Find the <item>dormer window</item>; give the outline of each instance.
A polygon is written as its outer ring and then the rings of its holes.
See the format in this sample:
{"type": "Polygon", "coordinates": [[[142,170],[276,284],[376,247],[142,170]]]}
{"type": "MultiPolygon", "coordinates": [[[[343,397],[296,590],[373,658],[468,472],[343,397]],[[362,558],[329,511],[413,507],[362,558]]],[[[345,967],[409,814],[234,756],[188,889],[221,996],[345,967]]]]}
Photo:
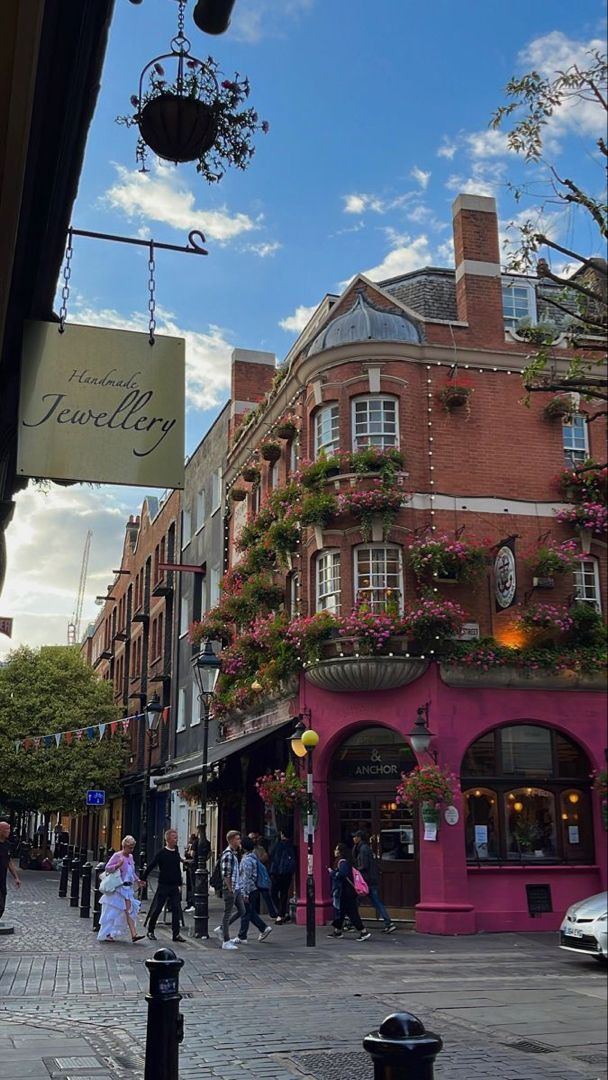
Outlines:
{"type": "Polygon", "coordinates": [[[533,285],[516,278],[503,278],[502,283],[503,314],[505,328],[516,332],[521,320],[527,320],[532,324],[536,324],[537,318],[535,289],[533,285]]]}

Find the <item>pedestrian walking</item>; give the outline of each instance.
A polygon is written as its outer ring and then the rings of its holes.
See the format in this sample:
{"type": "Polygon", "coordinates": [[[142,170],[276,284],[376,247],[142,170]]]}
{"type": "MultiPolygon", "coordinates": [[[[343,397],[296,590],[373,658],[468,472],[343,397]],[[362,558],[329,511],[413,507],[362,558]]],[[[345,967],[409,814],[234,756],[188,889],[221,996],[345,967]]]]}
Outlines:
{"type": "MultiPolygon", "coordinates": [[[[244,854],[239,867],[241,893],[245,907],[245,913],[241,918],[240,928],[238,934],[238,944],[247,943],[247,936],[250,922],[259,930],[258,941],[262,942],[271,934],[272,928],[263,921],[258,913],[259,905],[258,875],[260,866],[264,869],[256,855],[254,841],[248,836],[241,841],[244,854]]],[[[230,923],[234,922],[238,916],[238,912],[230,918],[230,923]]]]}
{"type": "Polygon", "coordinates": [[[268,870],[270,863],[270,857],[262,841],[261,835],[256,832],[251,832],[247,835],[254,843],[254,853],[258,860],[257,894],[254,901],[257,914],[261,914],[261,902],[263,901],[270,917],[276,919],[279,914],[271,895],[272,882],[268,870]]]}
{"type": "Polygon", "coordinates": [[[155,928],[159,916],[166,903],[170,907],[172,916],[172,934],[174,942],[185,942],[180,933],[181,925],[181,897],[182,877],[181,868],[182,860],[177,845],[178,835],[176,830],[170,829],[165,832],[165,846],[156,853],[144,872],[143,881],[145,882],[152,870],[158,867],[159,871],[158,886],[148,914],[147,938],[156,941],[155,928]]]}
{"type": "Polygon", "coordinates": [[[5,909],[7,894],[7,875],[10,874],[14,881],[16,888],[20,888],[21,882],[12,860],[12,847],[10,841],[11,827],[9,823],[5,821],[0,821],[0,920],[2,919],[5,909]]]}
{"type": "Polygon", "coordinates": [[[270,875],[272,883],[271,895],[278,912],[275,923],[279,924],[291,921],[288,912],[289,894],[291,881],[296,868],[296,852],[290,837],[285,831],[281,830],[279,839],[272,852],[270,866],[270,875]]]}
{"type": "Polygon", "coordinates": [[[221,861],[222,892],[224,903],[224,914],[221,926],[216,927],[214,931],[222,941],[222,948],[226,950],[238,950],[238,938],[230,939],[230,919],[233,909],[236,908],[238,916],[242,919],[246,912],[245,905],[241,890],[240,867],[237,853],[240,847],[241,835],[238,830],[229,830],[226,835],[227,845],[222,854],[221,861]]]}
{"type": "Polygon", "coordinates": [[[194,911],[195,874],[198,862],[198,837],[196,833],[192,833],[185,850],[186,890],[186,913],[190,913],[194,911]]]}
{"type": "Polygon", "coordinates": [[[344,921],[347,917],[359,933],[355,940],[362,941],[368,940],[371,936],[370,932],[364,928],[358,909],[357,896],[348,849],[344,844],[338,843],[334,851],[334,866],[329,868],[332,884],[332,900],[336,915],[332,923],[334,930],[328,936],[332,938],[342,938],[344,921]]]}
{"type": "Polygon", "coordinates": [[[133,886],[141,884],[137,876],[133,856],[136,840],[131,836],[127,836],[122,839],[121,851],[114,854],[107,863],[105,869],[110,874],[119,869],[122,884],[111,893],[103,893],[101,897],[101,913],[98,940],[112,942],[129,935],[134,943],[145,936],[137,933],[136,920],[141,903],[134,897],[133,886]]]}
{"type": "Polygon", "coordinates": [[[270,862],[270,858],[267,850],[262,841],[261,833],[254,831],[248,833],[248,837],[253,841],[255,854],[260,861],[266,866],[268,866],[270,862]]]}
{"type": "Polygon", "coordinates": [[[378,865],[371,848],[368,835],[364,830],[359,830],[353,834],[354,845],[352,851],[353,863],[361,873],[368,887],[369,898],[379,916],[384,922],[383,933],[388,934],[393,933],[397,928],[390,916],[379,894],[379,874],[378,865]]]}

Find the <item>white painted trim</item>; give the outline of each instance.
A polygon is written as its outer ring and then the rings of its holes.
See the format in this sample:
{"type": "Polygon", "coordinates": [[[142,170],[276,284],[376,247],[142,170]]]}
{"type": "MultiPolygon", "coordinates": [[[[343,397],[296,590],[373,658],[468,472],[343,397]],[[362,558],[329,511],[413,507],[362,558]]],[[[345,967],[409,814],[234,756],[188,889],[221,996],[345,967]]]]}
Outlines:
{"type": "Polygon", "coordinates": [[[473,211],[489,213],[496,215],[497,211],[496,200],[492,197],[462,193],[457,196],[452,205],[452,214],[454,218],[460,211],[473,211]]]}
{"type": "Polygon", "coordinates": [[[368,370],[369,394],[379,394],[381,389],[380,382],[381,371],[380,367],[374,367],[370,366],[368,370]]]}
{"type": "Polygon", "coordinates": [[[499,263],[465,259],[457,267],[455,273],[455,279],[457,284],[464,275],[501,278],[501,268],[499,263]]]}
{"type": "Polygon", "coordinates": [[[550,517],[556,512],[570,507],[571,503],[538,502],[507,499],[502,500],[496,497],[474,497],[463,495],[456,495],[452,496],[437,494],[433,498],[427,493],[414,493],[407,504],[415,509],[429,509],[492,514],[503,516],[510,514],[528,517],[550,517]]]}
{"type": "Polygon", "coordinates": [[[231,357],[232,364],[237,363],[251,363],[269,366],[276,367],[276,354],[265,351],[261,351],[238,348],[234,348],[231,357]]]}

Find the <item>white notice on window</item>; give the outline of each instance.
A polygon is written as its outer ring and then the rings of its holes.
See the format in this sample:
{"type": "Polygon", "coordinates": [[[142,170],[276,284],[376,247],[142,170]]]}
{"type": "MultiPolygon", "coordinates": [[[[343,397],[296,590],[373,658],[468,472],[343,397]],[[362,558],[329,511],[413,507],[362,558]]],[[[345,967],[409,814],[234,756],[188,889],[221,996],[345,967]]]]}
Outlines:
{"type": "Polygon", "coordinates": [[[569,825],[568,828],[568,841],[570,845],[577,845],[580,843],[579,834],[579,827],[576,825],[569,825]]]}
{"type": "Polygon", "coordinates": [[[426,822],[424,826],[424,841],[435,841],[437,838],[437,822],[426,822]]]}

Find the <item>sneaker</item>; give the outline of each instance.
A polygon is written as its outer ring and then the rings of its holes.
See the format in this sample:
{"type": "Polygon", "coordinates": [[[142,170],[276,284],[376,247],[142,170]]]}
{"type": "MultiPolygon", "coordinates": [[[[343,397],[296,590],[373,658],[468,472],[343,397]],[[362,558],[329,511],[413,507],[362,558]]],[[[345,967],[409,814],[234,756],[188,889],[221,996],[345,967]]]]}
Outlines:
{"type": "Polygon", "coordinates": [[[259,934],[258,939],[259,942],[266,940],[271,933],[273,928],[270,926],[266,926],[266,928],[259,934]]]}
{"type": "Polygon", "coordinates": [[[342,935],[342,931],[334,930],[334,931],[328,934],[328,938],[342,938],[343,934],[342,935]]]}
{"type": "Polygon", "coordinates": [[[223,942],[221,947],[223,950],[227,950],[238,951],[238,947],[234,943],[234,942],[230,940],[226,942],[223,942]]]}
{"type": "Polygon", "coordinates": [[[234,939],[233,939],[236,945],[250,944],[247,938],[244,938],[238,937],[234,939]]]}
{"type": "Polygon", "coordinates": [[[369,930],[364,930],[359,933],[356,939],[358,941],[363,941],[367,940],[371,938],[371,934],[369,930]]]}
{"type": "Polygon", "coordinates": [[[392,922],[386,924],[382,931],[385,934],[389,934],[395,932],[397,928],[396,924],[392,922]]]}
{"type": "Polygon", "coordinates": [[[218,926],[213,929],[213,933],[217,936],[220,941],[223,941],[223,930],[222,925],[218,926]]]}
{"type": "Polygon", "coordinates": [[[185,908],[185,913],[188,914],[192,913],[195,911],[195,907],[191,905],[185,908]]]}
{"type": "Polygon", "coordinates": [[[283,923],[283,919],[279,916],[275,919],[275,923],[276,925],[280,925],[283,923]]]}

